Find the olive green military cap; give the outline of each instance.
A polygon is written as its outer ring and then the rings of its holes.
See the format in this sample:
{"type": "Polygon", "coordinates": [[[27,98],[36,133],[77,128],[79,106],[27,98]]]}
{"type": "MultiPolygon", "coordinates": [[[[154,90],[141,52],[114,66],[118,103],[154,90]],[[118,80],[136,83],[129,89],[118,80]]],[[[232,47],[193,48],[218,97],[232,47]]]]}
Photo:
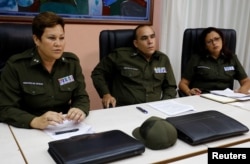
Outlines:
{"type": "Polygon", "coordinates": [[[177,131],[174,126],[165,120],[161,118],[154,116],[152,116],[143,122],[141,126],[134,129],[132,133],[134,137],[144,143],[146,147],[147,147],[153,150],[157,150],[164,149],[170,147],[174,145],[177,139],[177,131]]]}

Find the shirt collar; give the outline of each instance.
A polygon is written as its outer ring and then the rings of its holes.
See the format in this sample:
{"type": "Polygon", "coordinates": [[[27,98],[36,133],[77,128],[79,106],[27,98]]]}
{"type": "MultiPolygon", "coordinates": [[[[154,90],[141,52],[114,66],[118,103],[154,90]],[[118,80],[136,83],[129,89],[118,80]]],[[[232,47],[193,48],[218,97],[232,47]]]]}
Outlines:
{"type": "MultiPolygon", "coordinates": [[[[222,52],[221,52],[219,57],[217,58],[220,59],[225,59],[225,54],[222,52]]],[[[207,53],[206,58],[209,58],[214,59],[209,53],[208,55],[207,53]]]]}
{"type": "MultiPolygon", "coordinates": [[[[160,60],[159,59],[160,57],[159,53],[156,52],[158,51],[155,51],[151,58],[151,60],[156,59],[160,60]]],[[[130,55],[133,56],[139,56],[140,55],[144,57],[142,52],[141,51],[137,49],[133,54],[130,55]]]]}
{"type": "MultiPolygon", "coordinates": [[[[30,66],[41,64],[42,59],[41,58],[39,54],[38,53],[37,49],[36,49],[32,51],[30,55],[32,56],[32,59],[30,64],[32,65],[30,66]]],[[[69,62],[67,58],[66,58],[62,55],[63,56],[56,61],[60,61],[65,63],[69,62]]]]}

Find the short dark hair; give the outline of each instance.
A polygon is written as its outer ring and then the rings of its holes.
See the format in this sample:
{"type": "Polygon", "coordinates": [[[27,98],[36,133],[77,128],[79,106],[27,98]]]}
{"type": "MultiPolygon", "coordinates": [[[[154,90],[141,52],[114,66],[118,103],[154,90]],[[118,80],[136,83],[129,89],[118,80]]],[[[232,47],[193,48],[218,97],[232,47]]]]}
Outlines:
{"type": "Polygon", "coordinates": [[[143,25],[138,25],[134,30],[133,36],[135,41],[137,38],[137,33],[138,29],[142,28],[143,27],[148,26],[150,25],[141,24],[143,25]]]}
{"type": "Polygon", "coordinates": [[[64,31],[64,26],[65,24],[63,18],[62,18],[53,12],[46,11],[48,12],[43,12],[35,16],[32,23],[32,33],[37,36],[37,38],[41,39],[41,37],[43,34],[46,27],[53,27],[57,25],[61,25],[64,31]]]}

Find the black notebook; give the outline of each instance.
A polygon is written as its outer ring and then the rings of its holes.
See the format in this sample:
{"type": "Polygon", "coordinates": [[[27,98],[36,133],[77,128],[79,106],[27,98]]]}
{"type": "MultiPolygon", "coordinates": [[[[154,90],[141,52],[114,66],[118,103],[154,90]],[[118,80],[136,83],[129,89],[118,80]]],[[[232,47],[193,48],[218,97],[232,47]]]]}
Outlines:
{"type": "Polygon", "coordinates": [[[98,133],[79,135],[66,139],[48,142],[49,146],[48,152],[58,164],[73,164],[92,163],[96,164],[101,163],[105,163],[141,154],[145,151],[145,146],[139,141],[125,133],[119,130],[113,130],[109,131],[98,133]]]}
{"type": "Polygon", "coordinates": [[[189,144],[194,145],[196,145],[224,138],[239,135],[248,132],[249,130],[247,127],[238,121],[220,112],[212,110],[208,110],[210,111],[207,111],[195,113],[179,116],[166,118],[166,120],[172,124],[177,130],[178,134],[178,138],[184,141],[189,144]]]}

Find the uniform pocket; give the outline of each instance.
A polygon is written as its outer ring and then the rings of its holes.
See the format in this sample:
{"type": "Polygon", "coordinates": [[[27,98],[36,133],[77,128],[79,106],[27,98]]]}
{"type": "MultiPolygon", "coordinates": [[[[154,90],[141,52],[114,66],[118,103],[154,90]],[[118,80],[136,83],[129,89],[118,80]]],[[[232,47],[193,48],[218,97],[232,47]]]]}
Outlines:
{"type": "Polygon", "coordinates": [[[235,75],[235,71],[233,70],[229,71],[225,71],[225,74],[228,76],[233,77],[235,75]]]}
{"type": "Polygon", "coordinates": [[[140,76],[140,71],[133,69],[125,69],[121,70],[121,75],[125,77],[136,77],[140,76]]]}
{"type": "Polygon", "coordinates": [[[208,67],[197,66],[195,69],[195,72],[199,75],[204,76],[205,75],[209,75],[211,73],[211,69],[208,67]]]}
{"type": "Polygon", "coordinates": [[[160,81],[164,80],[165,74],[166,73],[154,73],[154,78],[160,81]]]}
{"type": "Polygon", "coordinates": [[[45,91],[44,85],[23,85],[24,92],[30,95],[39,95],[47,93],[45,91]]]}
{"type": "Polygon", "coordinates": [[[74,90],[77,86],[77,83],[75,82],[70,82],[72,83],[65,84],[60,86],[60,90],[64,92],[70,92],[74,90]]]}

